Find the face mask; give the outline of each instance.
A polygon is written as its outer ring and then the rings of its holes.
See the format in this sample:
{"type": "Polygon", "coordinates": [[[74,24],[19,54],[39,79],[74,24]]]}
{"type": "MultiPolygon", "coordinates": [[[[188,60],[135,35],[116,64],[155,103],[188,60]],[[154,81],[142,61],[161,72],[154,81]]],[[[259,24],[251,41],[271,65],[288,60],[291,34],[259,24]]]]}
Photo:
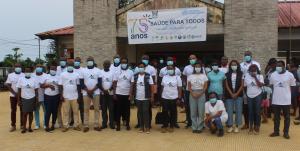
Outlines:
{"type": "Polygon", "coordinates": [[[60,61],[60,65],[61,67],[65,67],[66,65],[66,61],[60,61]]]}
{"type": "Polygon", "coordinates": [[[164,62],[164,60],[160,60],[160,64],[163,64],[164,62]]]}
{"type": "Polygon", "coordinates": [[[150,60],[147,60],[143,59],[142,62],[146,65],[148,65],[149,61],[150,60]]]}
{"type": "Polygon", "coordinates": [[[119,64],[120,62],[120,58],[115,58],[114,61],[115,64],[119,64]]]}
{"type": "Polygon", "coordinates": [[[39,67],[37,67],[36,70],[37,73],[42,73],[43,72],[43,68],[39,67]]]}
{"type": "Polygon", "coordinates": [[[68,72],[72,72],[74,68],[72,66],[68,66],[67,69],[68,72]]]}
{"type": "Polygon", "coordinates": [[[173,61],[167,61],[167,65],[173,65],[173,61]]]}
{"type": "Polygon", "coordinates": [[[55,76],[56,75],[56,71],[54,70],[50,70],[50,74],[51,76],[55,76]]]}
{"type": "Polygon", "coordinates": [[[79,61],[75,61],[74,64],[75,67],[80,67],[80,62],[79,61]]]}
{"type": "Polygon", "coordinates": [[[94,66],[94,62],[92,61],[87,61],[87,66],[90,67],[94,66]]]}
{"type": "Polygon", "coordinates": [[[237,70],[237,66],[231,66],[231,68],[234,72],[235,71],[237,70]]]}
{"type": "Polygon", "coordinates": [[[212,69],[215,71],[217,71],[219,69],[218,66],[214,65],[213,67],[212,65],[212,69]]]}
{"type": "Polygon", "coordinates": [[[32,77],[31,76],[31,73],[25,73],[25,77],[28,78],[32,77]]]}
{"type": "Polygon", "coordinates": [[[205,68],[206,73],[211,72],[211,68],[207,67],[208,68],[205,68]]]}
{"type": "Polygon", "coordinates": [[[201,71],[201,68],[195,68],[195,72],[198,73],[202,72],[201,71]]]}
{"type": "Polygon", "coordinates": [[[139,69],[139,73],[144,73],[145,71],[145,69],[143,68],[137,68],[139,69]]]}
{"type": "Polygon", "coordinates": [[[282,73],[283,70],[282,67],[276,67],[276,71],[279,73],[282,73]]]}
{"type": "Polygon", "coordinates": [[[127,68],[127,64],[121,64],[121,68],[124,70],[127,68]]]}
{"type": "Polygon", "coordinates": [[[250,62],[252,58],[251,56],[245,56],[244,59],[246,62],[250,62]]]}
{"type": "Polygon", "coordinates": [[[22,69],[20,67],[16,67],[15,69],[15,73],[19,74],[20,72],[21,74],[22,69]]]}
{"type": "Polygon", "coordinates": [[[195,59],[191,59],[190,62],[191,65],[193,65],[197,62],[196,61],[195,59]]]}
{"type": "Polygon", "coordinates": [[[170,75],[174,75],[174,70],[167,70],[168,74],[170,75]]]}
{"type": "Polygon", "coordinates": [[[210,98],[209,101],[211,103],[216,103],[217,101],[217,99],[215,98],[210,98]]]}

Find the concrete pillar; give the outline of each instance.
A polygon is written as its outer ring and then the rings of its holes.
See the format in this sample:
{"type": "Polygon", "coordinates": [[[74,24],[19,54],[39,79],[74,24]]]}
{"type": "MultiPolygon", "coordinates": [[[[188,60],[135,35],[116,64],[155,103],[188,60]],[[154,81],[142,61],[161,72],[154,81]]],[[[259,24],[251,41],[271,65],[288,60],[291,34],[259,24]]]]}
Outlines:
{"type": "Polygon", "coordinates": [[[225,13],[224,38],[225,55],[232,59],[237,59],[242,62],[243,57],[243,53],[247,50],[252,51],[254,59],[261,63],[263,70],[270,57],[277,57],[278,41],[278,35],[277,6],[278,0],[225,0],[225,13]]]}

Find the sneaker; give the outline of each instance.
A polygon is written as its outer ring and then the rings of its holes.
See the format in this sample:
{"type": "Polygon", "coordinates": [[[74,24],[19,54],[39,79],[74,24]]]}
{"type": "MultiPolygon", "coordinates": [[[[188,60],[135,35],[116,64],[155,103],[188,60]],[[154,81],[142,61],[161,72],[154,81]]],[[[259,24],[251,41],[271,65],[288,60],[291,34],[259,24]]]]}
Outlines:
{"type": "Polygon", "coordinates": [[[150,129],[148,128],[146,128],[145,132],[147,133],[145,134],[150,134],[150,129]]]}
{"type": "Polygon", "coordinates": [[[83,130],[84,134],[85,133],[89,131],[89,127],[84,127],[83,130]]]}
{"type": "Polygon", "coordinates": [[[69,129],[65,127],[62,129],[62,132],[67,132],[69,129]]]}
{"type": "Polygon", "coordinates": [[[283,137],[286,139],[290,139],[290,137],[288,133],[284,133],[283,137]]]}
{"type": "Polygon", "coordinates": [[[74,129],[72,130],[81,131],[81,128],[78,126],[77,126],[73,128],[74,129]]]}
{"type": "Polygon", "coordinates": [[[269,137],[275,137],[280,136],[279,133],[276,133],[274,132],[270,134],[269,137]]]}
{"type": "Polygon", "coordinates": [[[40,127],[39,126],[35,126],[34,130],[38,130],[40,127]]]}
{"type": "Polygon", "coordinates": [[[235,127],[234,129],[234,133],[239,133],[239,127],[235,127]]]}
{"type": "Polygon", "coordinates": [[[16,127],[14,126],[10,128],[9,132],[12,132],[16,131],[16,127]]]}
{"type": "Polygon", "coordinates": [[[162,128],[161,134],[162,133],[166,133],[167,132],[167,128],[162,128]]]}
{"type": "Polygon", "coordinates": [[[229,127],[227,130],[228,133],[232,133],[233,129],[233,127],[229,127]]]}
{"type": "Polygon", "coordinates": [[[101,128],[99,127],[94,127],[94,130],[97,131],[101,131],[101,128]]]}
{"type": "Polygon", "coordinates": [[[145,132],[144,131],[144,129],[140,128],[138,132],[141,133],[145,132]]]}

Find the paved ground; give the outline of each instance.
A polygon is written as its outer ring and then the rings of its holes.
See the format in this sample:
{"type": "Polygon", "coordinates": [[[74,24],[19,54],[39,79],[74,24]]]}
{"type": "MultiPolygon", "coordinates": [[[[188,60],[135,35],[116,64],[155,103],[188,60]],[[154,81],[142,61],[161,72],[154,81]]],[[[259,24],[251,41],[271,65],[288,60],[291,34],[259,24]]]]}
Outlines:
{"type": "MultiPolygon", "coordinates": [[[[268,135],[272,130],[272,123],[262,125],[261,134],[257,136],[255,135],[248,135],[245,130],[238,134],[225,134],[224,138],[219,138],[210,134],[207,130],[201,134],[193,134],[189,128],[189,130],[182,128],[177,130],[173,133],[161,134],[158,126],[154,126],[154,127],[150,134],[140,134],[134,129],[130,131],[122,130],[120,133],[109,129],[99,132],[91,131],[86,133],[75,131],[70,131],[63,133],[59,130],[54,131],[54,133],[47,133],[42,130],[38,130],[31,133],[21,134],[19,130],[12,133],[8,132],[10,121],[8,93],[2,91],[0,94],[0,145],[1,151],[49,151],[53,150],[58,151],[91,151],[95,150],[100,151],[179,151],[198,151],[205,150],[216,151],[214,150],[247,151],[261,150],[268,151],[300,151],[300,126],[296,126],[292,124],[290,132],[291,138],[290,140],[286,140],[281,137],[273,138],[269,138],[268,135]]],[[[135,123],[135,110],[133,110],[132,117],[132,128],[135,123]]],[[[184,114],[179,115],[180,120],[184,120],[184,114]]],[[[154,112],[158,111],[154,108],[154,112]]]]}

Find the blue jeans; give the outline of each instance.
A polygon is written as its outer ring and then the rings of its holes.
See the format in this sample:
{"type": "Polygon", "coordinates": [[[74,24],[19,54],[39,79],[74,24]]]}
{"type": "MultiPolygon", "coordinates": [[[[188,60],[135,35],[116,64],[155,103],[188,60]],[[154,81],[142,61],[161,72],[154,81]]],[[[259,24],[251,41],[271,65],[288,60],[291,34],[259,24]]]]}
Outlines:
{"type": "Polygon", "coordinates": [[[212,126],[213,123],[217,128],[219,130],[223,129],[223,127],[222,122],[220,117],[217,117],[211,120],[211,121],[207,123],[207,127],[211,128],[212,126]]]}
{"type": "Polygon", "coordinates": [[[227,99],[225,102],[226,109],[228,114],[228,121],[226,123],[228,127],[232,127],[233,125],[233,113],[235,110],[235,123],[237,127],[241,125],[242,125],[242,115],[243,101],[242,97],[239,97],[235,99],[227,99]]]}
{"type": "Polygon", "coordinates": [[[36,127],[40,127],[40,116],[39,112],[40,110],[40,106],[42,106],[44,114],[44,123],[43,121],[44,125],[45,126],[46,126],[45,119],[46,115],[45,117],[46,114],[44,101],[40,102],[38,102],[37,106],[36,104],[36,108],[34,112],[35,118],[35,125],[36,127]]]}
{"type": "Polygon", "coordinates": [[[261,94],[253,98],[249,98],[249,97],[247,98],[248,104],[248,110],[249,120],[250,128],[253,128],[253,125],[257,127],[260,127],[261,119],[261,114],[260,116],[261,108],[262,95],[261,94]]]}
{"type": "Polygon", "coordinates": [[[192,124],[192,130],[202,130],[204,126],[204,122],[205,106],[205,94],[202,95],[202,96],[196,99],[194,98],[190,95],[189,100],[190,98],[190,109],[192,124]]]}

